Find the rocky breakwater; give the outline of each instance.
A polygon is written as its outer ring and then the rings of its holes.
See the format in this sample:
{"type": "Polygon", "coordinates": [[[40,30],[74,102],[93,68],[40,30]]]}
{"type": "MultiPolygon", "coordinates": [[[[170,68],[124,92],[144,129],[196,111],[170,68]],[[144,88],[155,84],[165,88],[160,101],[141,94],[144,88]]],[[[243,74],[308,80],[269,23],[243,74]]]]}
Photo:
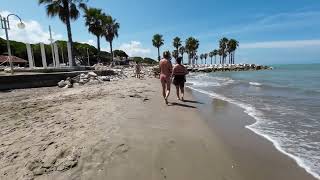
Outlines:
{"type": "Polygon", "coordinates": [[[188,71],[195,72],[204,72],[229,71],[243,71],[260,70],[269,70],[274,69],[271,67],[262,65],[250,64],[230,64],[224,65],[218,64],[220,65],[199,65],[187,66],[188,71]]]}

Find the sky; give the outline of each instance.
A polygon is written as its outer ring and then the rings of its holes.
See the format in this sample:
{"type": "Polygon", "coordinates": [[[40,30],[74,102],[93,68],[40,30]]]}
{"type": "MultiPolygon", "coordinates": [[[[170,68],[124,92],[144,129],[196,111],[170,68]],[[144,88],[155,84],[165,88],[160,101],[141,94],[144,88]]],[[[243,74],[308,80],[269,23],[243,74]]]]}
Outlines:
{"type": "MultiPolygon", "coordinates": [[[[91,7],[101,8],[104,12],[113,16],[120,24],[119,37],[114,40],[114,47],[125,51],[131,56],[137,56],[157,58],[157,49],[152,46],[152,38],[154,34],[158,33],[163,35],[165,43],[161,50],[173,50],[172,39],[177,36],[184,40],[191,36],[195,37],[200,41],[199,54],[209,52],[218,47],[218,42],[222,37],[233,38],[239,41],[239,47],[236,53],[236,63],[279,64],[320,63],[320,0],[270,0],[266,1],[258,0],[160,0],[89,0],[87,4],[91,7]]],[[[48,42],[49,37],[48,26],[51,25],[54,39],[67,39],[66,26],[57,18],[48,18],[44,5],[38,5],[38,0],[0,0],[0,12],[2,16],[12,13],[18,14],[27,26],[22,30],[16,27],[17,20],[12,16],[11,23],[12,28],[9,32],[10,39],[29,43],[48,42]]],[[[79,42],[84,42],[96,46],[96,37],[90,34],[84,24],[83,12],[81,17],[72,24],[73,40],[79,42]]],[[[109,51],[109,45],[103,39],[101,46],[103,50],[109,51]]],[[[4,37],[4,31],[0,29],[0,37],[4,37]]]]}

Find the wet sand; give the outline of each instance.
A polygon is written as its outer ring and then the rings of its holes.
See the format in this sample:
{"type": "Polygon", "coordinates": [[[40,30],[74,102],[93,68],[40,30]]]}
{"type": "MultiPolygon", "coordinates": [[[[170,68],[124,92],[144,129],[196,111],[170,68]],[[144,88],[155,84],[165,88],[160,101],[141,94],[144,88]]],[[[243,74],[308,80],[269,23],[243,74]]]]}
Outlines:
{"type": "Polygon", "coordinates": [[[246,177],[246,179],[272,180],[282,180],[286,179],[295,180],[316,180],[313,176],[307,173],[303,168],[299,167],[297,163],[286,155],[277,150],[271,142],[244,127],[252,124],[256,121],[252,117],[243,112],[245,111],[237,106],[228,102],[217,99],[209,98],[205,95],[189,90],[192,94],[194,98],[202,103],[199,108],[201,112],[202,119],[204,119],[215,134],[223,143],[226,149],[228,149],[230,155],[231,155],[236,167],[242,176],[246,177]]]}
{"type": "MultiPolygon", "coordinates": [[[[202,180],[215,179],[219,180],[278,179],[313,179],[288,158],[275,150],[270,143],[240,127],[242,124],[232,120],[241,116],[245,123],[246,118],[241,111],[235,111],[233,106],[223,106],[222,110],[215,112],[215,116],[205,117],[207,109],[206,102],[201,105],[201,98],[197,101],[198,96],[193,97],[189,94],[185,95],[188,102],[177,102],[174,89],[168,102],[169,106],[165,105],[159,93],[161,83],[156,79],[139,80],[133,79],[124,80],[96,85],[76,87],[72,89],[45,88],[18,90],[0,93],[0,179],[99,179],[122,180],[128,179],[135,180],[163,180],[167,179],[182,180],[202,180]],[[252,148],[245,148],[247,144],[260,147],[252,148]]],[[[220,102],[212,104],[219,106],[220,102]]]]}

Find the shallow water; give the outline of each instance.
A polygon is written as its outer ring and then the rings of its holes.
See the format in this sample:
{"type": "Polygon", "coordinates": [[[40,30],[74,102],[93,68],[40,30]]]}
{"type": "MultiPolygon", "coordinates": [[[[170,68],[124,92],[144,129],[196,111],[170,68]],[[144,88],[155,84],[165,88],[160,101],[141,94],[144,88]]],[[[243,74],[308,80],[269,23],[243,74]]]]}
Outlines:
{"type": "Polygon", "coordinates": [[[187,82],[188,86],[194,90],[198,91],[212,97],[225,100],[244,108],[245,112],[256,119],[256,123],[246,127],[273,142],[277,149],[296,160],[298,164],[320,180],[320,82],[320,64],[310,64],[308,65],[274,65],[274,70],[237,72],[220,72],[204,74],[197,73],[189,74],[187,82]]]}

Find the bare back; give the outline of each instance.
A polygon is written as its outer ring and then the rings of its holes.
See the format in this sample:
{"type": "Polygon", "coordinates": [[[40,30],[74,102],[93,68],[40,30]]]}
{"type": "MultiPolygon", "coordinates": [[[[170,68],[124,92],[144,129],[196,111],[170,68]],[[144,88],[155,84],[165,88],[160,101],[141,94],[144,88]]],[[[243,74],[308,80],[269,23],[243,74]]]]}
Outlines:
{"type": "Polygon", "coordinates": [[[172,72],[172,65],[170,61],[166,59],[162,59],[159,64],[160,68],[160,76],[161,74],[167,76],[165,77],[170,77],[170,76],[172,72]]]}

